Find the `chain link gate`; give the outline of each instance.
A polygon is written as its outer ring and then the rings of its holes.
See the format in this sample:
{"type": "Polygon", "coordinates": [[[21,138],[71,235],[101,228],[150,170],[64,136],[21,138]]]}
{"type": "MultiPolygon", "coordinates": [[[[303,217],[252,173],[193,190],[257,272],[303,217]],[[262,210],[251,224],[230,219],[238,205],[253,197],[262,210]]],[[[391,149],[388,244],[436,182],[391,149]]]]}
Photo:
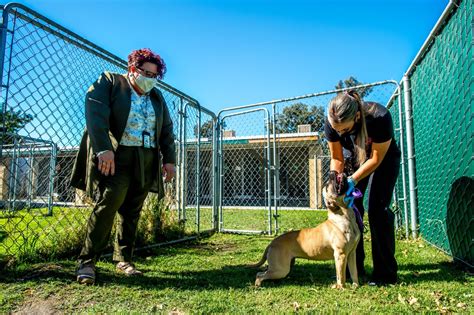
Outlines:
{"type": "Polygon", "coordinates": [[[220,220],[219,230],[223,232],[248,233],[259,233],[272,234],[272,171],[269,111],[264,108],[255,108],[248,110],[221,115],[219,113],[219,151],[218,155],[220,196],[219,205],[220,220]],[[235,130],[245,130],[245,134],[236,137],[235,130]]]}
{"type": "Polygon", "coordinates": [[[214,144],[213,127],[216,116],[210,111],[202,107],[197,107],[191,103],[187,103],[179,109],[179,130],[182,132],[179,138],[184,140],[179,142],[178,157],[177,187],[176,200],[179,220],[184,223],[187,230],[199,233],[203,231],[210,231],[215,229],[217,224],[216,215],[216,209],[214,193],[215,188],[214,183],[214,144]]]}
{"type": "MultiPolygon", "coordinates": [[[[227,132],[220,143],[221,156],[231,156],[230,162],[224,161],[220,173],[222,194],[221,198],[224,202],[224,211],[220,211],[221,221],[232,221],[230,209],[248,213],[240,223],[241,229],[232,232],[261,232],[261,229],[246,231],[242,226],[256,226],[257,222],[262,222],[264,217],[269,216],[268,222],[275,222],[264,232],[277,233],[298,228],[306,227],[311,224],[311,211],[325,209],[322,194],[322,189],[328,178],[330,163],[329,152],[323,128],[329,102],[336,94],[348,89],[341,89],[311,94],[285,99],[271,101],[224,109],[220,112],[243,113],[238,111],[264,110],[271,114],[269,123],[270,137],[269,169],[271,170],[269,186],[269,203],[264,205],[253,202],[254,195],[247,196],[243,195],[240,199],[230,198],[229,191],[244,191],[252,186],[252,176],[238,175],[249,171],[258,164],[244,154],[254,148],[257,142],[262,141],[264,133],[252,130],[258,125],[255,118],[246,118],[237,123],[223,122],[220,113],[217,117],[227,132]],[[306,211],[309,216],[297,226],[291,225],[288,219],[293,211],[306,211]],[[235,178],[245,179],[243,183],[236,184],[235,178]],[[224,165],[234,165],[233,169],[224,165]]],[[[391,106],[391,97],[398,89],[398,84],[394,81],[383,81],[374,83],[351,87],[356,90],[368,101],[374,101],[386,106],[391,106]]],[[[402,225],[401,204],[405,205],[406,213],[406,189],[399,189],[393,200],[392,208],[397,216],[398,227],[402,225]]],[[[394,122],[399,120],[398,106],[394,107],[398,110],[392,113],[394,122]]],[[[403,134],[403,130],[395,125],[396,133],[403,134]]],[[[400,176],[399,180],[400,187],[404,187],[405,183],[400,176]]],[[[400,169],[405,170],[404,160],[400,169]]]]}
{"type": "MultiPolygon", "coordinates": [[[[82,243],[87,219],[92,208],[89,200],[85,199],[82,193],[71,188],[69,182],[72,168],[85,125],[84,110],[84,99],[87,89],[103,71],[126,73],[127,62],[21,4],[9,4],[1,7],[2,13],[0,52],[0,100],[2,107],[0,161],[0,256],[31,257],[50,257],[57,254],[76,255],[82,243]]],[[[149,236],[157,230],[156,221],[162,220],[160,214],[173,220],[175,213],[184,223],[183,234],[169,237],[180,238],[195,235],[206,230],[214,230],[214,191],[212,175],[214,146],[212,138],[199,133],[205,126],[205,122],[215,120],[215,115],[198,104],[197,100],[158,80],[157,85],[164,97],[174,124],[174,133],[176,137],[178,178],[166,186],[167,194],[166,203],[168,211],[151,206],[149,212],[144,211],[139,225],[138,240],[141,247],[155,244],[160,240],[149,236]],[[206,204],[206,212],[201,212],[200,203],[206,204]]]]}

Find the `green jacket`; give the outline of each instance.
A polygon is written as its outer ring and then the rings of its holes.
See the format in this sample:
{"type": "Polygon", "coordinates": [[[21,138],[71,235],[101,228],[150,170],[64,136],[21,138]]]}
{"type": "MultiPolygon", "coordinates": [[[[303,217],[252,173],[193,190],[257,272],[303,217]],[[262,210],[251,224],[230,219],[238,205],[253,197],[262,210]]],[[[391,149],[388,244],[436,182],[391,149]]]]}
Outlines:
{"type": "MultiPolygon", "coordinates": [[[[98,170],[97,165],[96,153],[107,150],[116,151],[126,126],[131,106],[131,89],[125,75],[107,72],[103,72],[94,84],[87,90],[85,101],[85,107],[86,129],[83,135],[72,172],[71,185],[76,188],[86,191],[87,196],[93,198],[94,194],[102,176],[98,170]]],[[[150,99],[156,113],[156,153],[158,158],[162,153],[163,163],[176,163],[173,124],[165,101],[160,91],[155,88],[150,92],[150,99]]],[[[156,178],[151,190],[163,198],[163,185],[161,167],[158,167],[156,178]]]]}

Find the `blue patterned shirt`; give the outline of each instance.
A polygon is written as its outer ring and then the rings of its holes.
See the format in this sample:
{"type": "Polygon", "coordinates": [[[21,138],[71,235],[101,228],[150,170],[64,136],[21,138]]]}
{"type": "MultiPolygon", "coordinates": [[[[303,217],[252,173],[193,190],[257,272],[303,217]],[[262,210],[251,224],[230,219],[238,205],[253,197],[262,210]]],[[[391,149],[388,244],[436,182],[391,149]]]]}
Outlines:
{"type": "Polygon", "coordinates": [[[120,141],[120,145],[129,146],[143,146],[143,141],[142,137],[143,131],[147,131],[150,135],[150,141],[151,147],[156,148],[156,118],[154,109],[150,99],[149,95],[143,95],[141,96],[136,93],[131,86],[132,93],[131,94],[131,107],[126,126],[124,132],[120,141]]]}

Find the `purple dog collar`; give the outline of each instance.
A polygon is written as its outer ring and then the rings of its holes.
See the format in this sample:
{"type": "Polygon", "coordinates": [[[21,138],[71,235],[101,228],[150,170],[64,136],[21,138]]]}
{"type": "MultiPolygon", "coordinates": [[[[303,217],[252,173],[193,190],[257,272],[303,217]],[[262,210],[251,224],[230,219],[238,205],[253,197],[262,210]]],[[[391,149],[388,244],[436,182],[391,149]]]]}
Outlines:
{"type": "MultiPolygon", "coordinates": [[[[362,217],[360,212],[355,205],[353,205],[353,209],[356,217],[356,221],[361,231],[365,230],[364,229],[364,226],[362,217]]],[[[351,194],[354,199],[358,199],[362,197],[363,197],[363,195],[359,189],[355,188],[351,194]]]]}

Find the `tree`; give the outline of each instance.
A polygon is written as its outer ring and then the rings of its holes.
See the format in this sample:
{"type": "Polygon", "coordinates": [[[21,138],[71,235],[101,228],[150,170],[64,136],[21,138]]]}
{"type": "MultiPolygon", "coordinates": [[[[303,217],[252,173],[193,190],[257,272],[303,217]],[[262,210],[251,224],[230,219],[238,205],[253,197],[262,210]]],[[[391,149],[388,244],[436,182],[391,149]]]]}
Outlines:
{"type": "MultiPolygon", "coordinates": [[[[200,134],[201,138],[207,138],[211,139],[213,135],[213,120],[211,119],[207,120],[209,121],[204,122],[201,126],[200,130],[200,134]]],[[[198,127],[196,124],[194,127],[194,136],[198,137],[197,136],[198,132],[198,127]]]]}
{"type": "Polygon", "coordinates": [[[26,124],[27,124],[33,120],[33,115],[27,113],[21,110],[15,111],[11,109],[7,109],[5,113],[0,113],[0,124],[1,136],[2,144],[9,144],[13,143],[13,138],[11,134],[17,134],[20,129],[24,128],[26,124]],[[5,133],[9,133],[10,135],[6,135],[5,133]]]}
{"type": "MultiPolygon", "coordinates": [[[[211,119],[207,120],[209,121],[204,122],[201,126],[200,130],[200,134],[201,138],[205,138],[212,139],[213,135],[213,120],[211,119]]],[[[198,128],[197,123],[194,127],[193,134],[197,137],[198,132],[198,128]]],[[[222,128],[225,129],[227,125],[225,121],[224,123],[223,121],[222,128]]]]}
{"type": "MultiPolygon", "coordinates": [[[[361,85],[365,84],[356,79],[355,77],[351,76],[344,80],[340,80],[335,87],[336,89],[340,89],[352,87],[361,85]]],[[[358,88],[356,89],[360,96],[363,98],[367,96],[372,92],[373,88],[374,87],[365,87],[363,88],[358,88]]]]}
{"type": "Polygon", "coordinates": [[[307,104],[301,103],[297,103],[284,108],[283,113],[277,115],[276,131],[280,133],[292,133],[297,132],[297,126],[304,124],[311,124],[311,131],[317,131],[322,129],[324,122],[324,108],[320,106],[313,106],[309,107],[307,104]]]}

